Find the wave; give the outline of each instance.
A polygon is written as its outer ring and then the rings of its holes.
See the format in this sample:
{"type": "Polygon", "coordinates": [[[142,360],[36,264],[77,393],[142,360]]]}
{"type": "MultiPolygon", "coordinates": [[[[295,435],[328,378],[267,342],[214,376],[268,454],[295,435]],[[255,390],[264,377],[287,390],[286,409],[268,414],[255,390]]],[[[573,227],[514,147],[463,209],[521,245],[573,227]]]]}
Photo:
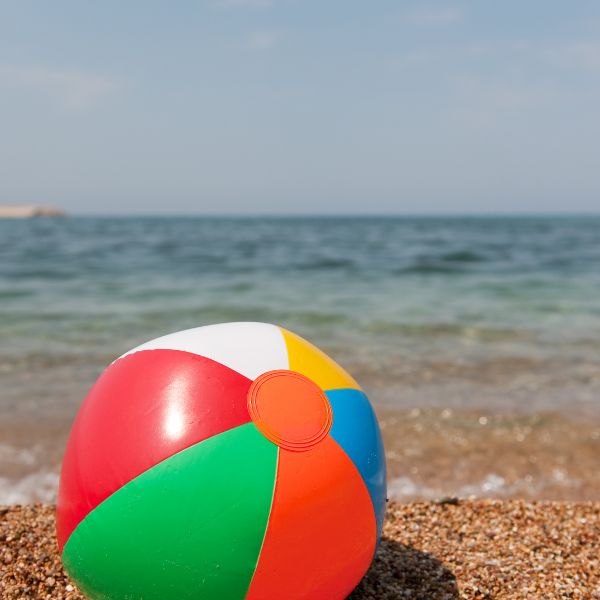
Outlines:
{"type": "Polygon", "coordinates": [[[52,503],[56,502],[56,496],[59,478],[58,473],[47,471],[41,471],[27,475],[19,479],[11,479],[0,476],[0,505],[4,505],[27,504],[35,502],[52,503]]]}
{"type": "Polygon", "coordinates": [[[391,480],[388,485],[388,495],[390,499],[401,501],[436,500],[444,497],[471,498],[502,498],[531,497],[540,498],[544,496],[544,491],[549,488],[554,489],[558,487],[576,490],[583,484],[580,480],[568,477],[563,469],[555,468],[547,476],[534,480],[530,476],[511,481],[493,472],[487,474],[477,482],[454,485],[451,480],[434,487],[422,484],[408,477],[399,477],[391,480]]]}
{"type": "MultiPolygon", "coordinates": [[[[492,472],[486,475],[480,480],[472,483],[455,486],[449,481],[434,487],[422,484],[408,477],[399,477],[391,480],[388,485],[388,495],[390,499],[403,502],[410,501],[435,500],[449,496],[461,498],[477,498],[494,497],[498,498],[529,497],[542,497],[545,489],[550,487],[579,488],[582,482],[576,479],[567,478],[563,470],[556,468],[545,478],[534,482],[526,477],[509,483],[504,477],[492,472]]],[[[19,478],[0,477],[0,505],[26,504],[36,502],[55,503],[59,478],[58,472],[42,470],[19,478]]]]}

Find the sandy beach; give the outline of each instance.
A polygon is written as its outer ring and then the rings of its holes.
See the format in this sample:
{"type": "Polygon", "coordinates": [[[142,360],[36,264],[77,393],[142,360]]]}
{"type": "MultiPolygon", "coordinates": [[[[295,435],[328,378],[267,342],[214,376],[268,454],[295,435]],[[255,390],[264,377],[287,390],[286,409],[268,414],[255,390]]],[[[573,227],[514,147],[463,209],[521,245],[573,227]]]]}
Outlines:
{"type": "MultiPolygon", "coordinates": [[[[473,599],[600,599],[600,502],[539,502],[447,499],[442,501],[402,504],[391,502],[388,507],[383,539],[372,567],[350,598],[354,600],[399,599],[405,598],[428,600],[473,599]]],[[[73,600],[83,598],[63,571],[54,536],[54,506],[37,504],[33,505],[0,507],[0,596],[6,599],[40,598],[73,600]]]]}

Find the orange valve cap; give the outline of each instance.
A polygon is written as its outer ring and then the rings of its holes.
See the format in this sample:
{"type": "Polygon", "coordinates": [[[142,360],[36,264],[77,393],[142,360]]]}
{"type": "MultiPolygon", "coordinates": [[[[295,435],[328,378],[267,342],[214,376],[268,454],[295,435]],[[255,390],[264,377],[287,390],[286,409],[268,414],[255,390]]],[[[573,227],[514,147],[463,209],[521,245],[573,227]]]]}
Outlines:
{"type": "Polygon", "coordinates": [[[308,450],[322,441],[330,431],[333,420],[332,408],[324,391],[308,378],[294,371],[286,370],[274,370],[262,374],[252,383],[247,396],[248,411],[255,425],[265,437],[283,449],[300,452],[308,450]]]}

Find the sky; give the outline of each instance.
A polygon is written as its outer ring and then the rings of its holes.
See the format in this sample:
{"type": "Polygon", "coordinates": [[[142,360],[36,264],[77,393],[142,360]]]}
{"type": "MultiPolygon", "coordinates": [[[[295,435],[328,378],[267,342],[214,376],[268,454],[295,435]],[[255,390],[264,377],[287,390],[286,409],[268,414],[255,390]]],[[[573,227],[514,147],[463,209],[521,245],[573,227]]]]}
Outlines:
{"type": "Polygon", "coordinates": [[[79,214],[217,213],[224,214],[594,212],[600,210],[600,5],[595,1],[514,0],[457,2],[261,0],[132,1],[122,2],[0,0],[0,203],[52,204],[79,214]]]}

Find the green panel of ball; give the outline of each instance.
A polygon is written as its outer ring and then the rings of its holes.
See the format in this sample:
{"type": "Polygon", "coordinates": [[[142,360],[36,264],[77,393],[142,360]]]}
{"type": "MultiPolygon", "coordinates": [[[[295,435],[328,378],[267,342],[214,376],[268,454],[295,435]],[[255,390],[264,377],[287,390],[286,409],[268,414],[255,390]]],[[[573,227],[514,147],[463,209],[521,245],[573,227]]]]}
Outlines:
{"type": "Polygon", "coordinates": [[[277,468],[278,448],[259,433],[253,423],[227,431],[175,454],[127,483],[89,513],[72,534],[63,551],[63,559],[67,570],[77,581],[83,592],[92,600],[132,599],[154,600],[197,598],[208,600],[243,599],[249,587],[258,559],[271,508],[277,468]]]}

